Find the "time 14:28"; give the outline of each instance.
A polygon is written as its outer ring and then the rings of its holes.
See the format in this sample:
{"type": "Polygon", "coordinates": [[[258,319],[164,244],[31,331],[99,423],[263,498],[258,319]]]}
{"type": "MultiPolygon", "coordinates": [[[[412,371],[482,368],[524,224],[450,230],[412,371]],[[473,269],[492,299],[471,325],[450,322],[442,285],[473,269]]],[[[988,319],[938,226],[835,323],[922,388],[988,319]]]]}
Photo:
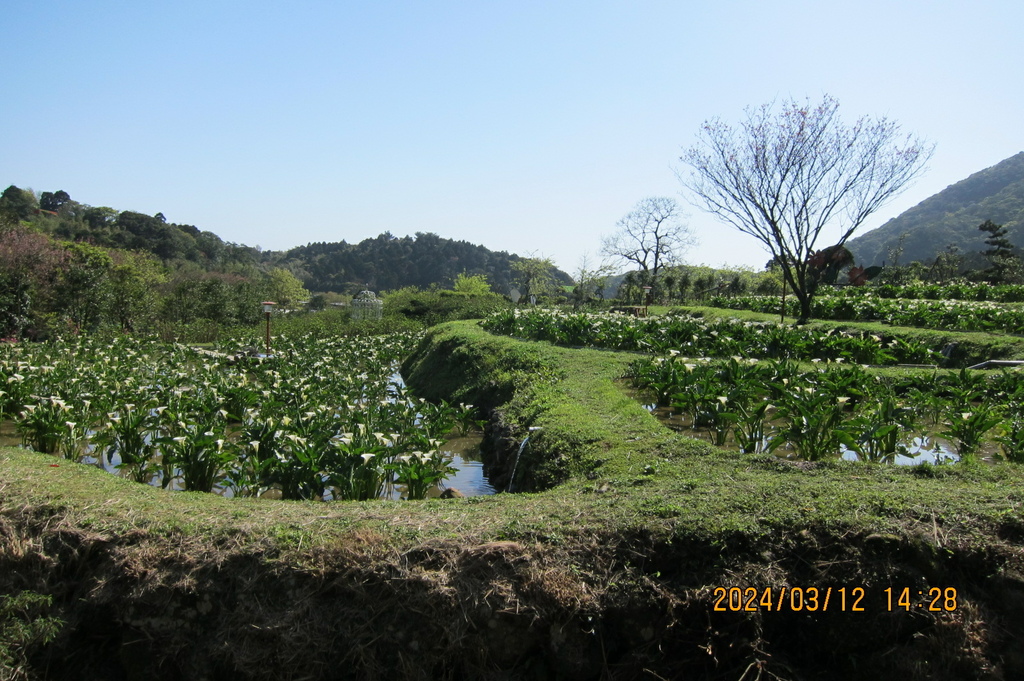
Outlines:
{"type": "Polygon", "coordinates": [[[897,588],[888,587],[883,590],[887,597],[888,611],[901,608],[907,611],[915,609],[932,612],[952,612],[958,609],[958,594],[956,587],[933,587],[926,589],[913,589],[909,587],[897,588]]]}

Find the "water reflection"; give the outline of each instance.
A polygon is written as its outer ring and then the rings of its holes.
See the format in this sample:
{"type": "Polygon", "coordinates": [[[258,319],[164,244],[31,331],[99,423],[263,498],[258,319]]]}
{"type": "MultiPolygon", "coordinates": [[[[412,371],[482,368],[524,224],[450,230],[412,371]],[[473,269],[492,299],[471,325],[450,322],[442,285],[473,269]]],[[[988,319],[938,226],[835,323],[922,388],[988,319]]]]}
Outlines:
{"type": "MultiPolygon", "coordinates": [[[[923,463],[936,464],[946,464],[958,462],[960,458],[953,444],[941,437],[908,433],[900,443],[898,452],[875,459],[876,462],[897,465],[911,466],[923,463]]],[[[711,438],[711,431],[706,428],[694,428],[687,418],[669,407],[659,407],[654,404],[647,403],[642,405],[663,424],[673,430],[686,433],[698,438],[711,438]]],[[[871,460],[842,445],[839,454],[842,459],[850,461],[871,460]]],[[[779,458],[790,459],[796,458],[792,446],[782,444],[772,452],[779,458]]],[[[981,448],[977,455],[981,461],[991,462],[996,458],[993,444],[981,448]]],[[[725,447],[739,449],[731,433],[725,447]]],[[[767,445],[768,438],[763,442],[767,445]]]]}
{"type": "MultiPolygon", "coordinates": [[[[489,482],[484,473],[481,452],[483,432],[471,432],[462,436],[449,438],[439,449],[452,455],[452,467],[458,470],[455,474],[428,492],[428,497],[437,498],[447,489],[455,489],[464,497],[496,494],[496,490],[489,482]]],[[[97,466],[114,475],[123,475],[124,471],[117,466],[122,462],[117,451],[108,457],[104,452],[97,458],[94,444],[88,443],[83,448],[83,454],[78,460],[81,464],[97,466]]],[[[15,447],[25,447],[12,419],[0,420],[0,446],[15,447]]],[[[154,461],[154,470],[150,485],[161,486],[162,473],[159,469],[159,453],[154,461]]],[[[227,497],[233,496],[233,490],[228,486],[217,485],[212,492],[227,497]]],[[[178,492],[184,488],[180,476],[176,476],[167,487],[178,492]]],[[[395,486],[387,496],[394,499],[400,499],[405,490],[400,486],[395,486]]],[[[272,489],[259,496],[265,498],[280,498],[280,490],[272,489]]]]}
{"type": "MultiPolygon", "coordinates": [[[[483,466],[480,448],[483,440],[483,432],[471,432],[465,435],[448,439],[439,449],[452,456],[451,466],[456,469],[456,473],[444,480],[443,484],[436,485],[426,493],[428,498],[437,498],[447,495],[467,497],[496,494],[496,490],[489,482],[483,471],[483,466]]],[[[395,485],[391,490],[385,492],[385,497],[396,500],[404,497],[405,489],[403,485],[395,485]]]]}
{"type": "MultiPolygon", "coordinates": [[[[887,455],[877,461],[884,463],[890,463],[896,465],[916,465],[921,463],[944,464],[958,462],[960,458],[951,443],[940,438],[931,438],[922,435],[910,437],[899,445],[901,451],[887,455]]],[[[857,461],[863,458],[856,452],[842,446],[841,456],[844,460],[857,461]]]]}
{"type": "MultiPolygon", "coordinates": [[[[495,494],[496,490],[489,482],[484,474],[480,448],[483,440],[483,433],[477,432],[449,439],[440,449],[444,451],[451,452],[454,456],[452,466],[459,470],[456,474],[445,481],[445,487],[457,489],[465,496],[475,496],[495,494]]],[[[428,493],[429,497],[439,496],[443,490],[439,489],[428,493]]]]}

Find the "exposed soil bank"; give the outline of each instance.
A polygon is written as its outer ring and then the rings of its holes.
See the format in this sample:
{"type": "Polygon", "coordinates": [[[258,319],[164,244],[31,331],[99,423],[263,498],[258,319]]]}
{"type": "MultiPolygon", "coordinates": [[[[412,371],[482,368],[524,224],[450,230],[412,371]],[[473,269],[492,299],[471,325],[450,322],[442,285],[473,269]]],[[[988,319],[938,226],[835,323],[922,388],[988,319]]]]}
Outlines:
{"type": "Polygon", "coordinates": [[[519,442],[531,426],[541,428],[524,454],[525,480],[545,493],[441,501],[316,504],[245,500],[161,490],[122,481],[97,470],[11,449],[0,449],[0,595],[32,591],[52,597],[52,605],[10,615],[0,626],[3,676],[56,679],[771,679],[1012,679],[1024,677],[1019,641],[1024,637],[1024,476],[1012,466],[908,470],[840,463],[799,466],[726,454],[667,431],[612,382],[630,358],[614,353],[566,350],[485,335],[469,323],[438,327],[402,370],[411,386],[490,407],[508,442],[519,442]],[[753,612],[715,612],[715,587],[757,589],[753,612]],[[57,637],[48,644],[17,636],[10,625],[48,616],[63,621],[57,637]],[[819,608],[797,610],[791,595],[780,610],[758,604],[769,587],[774,602],[785,588],[819,589],[819,608]],[[956,604],[928,613],[930,587],[956,590],[956,604]],[[909,613],[896,602],[904,586],[912,593],[909,613]],[[863,611],[853,611],[854,589],[864,589],[863,611]],[[893,588],[892,612],[883,589],[893,588]]]}

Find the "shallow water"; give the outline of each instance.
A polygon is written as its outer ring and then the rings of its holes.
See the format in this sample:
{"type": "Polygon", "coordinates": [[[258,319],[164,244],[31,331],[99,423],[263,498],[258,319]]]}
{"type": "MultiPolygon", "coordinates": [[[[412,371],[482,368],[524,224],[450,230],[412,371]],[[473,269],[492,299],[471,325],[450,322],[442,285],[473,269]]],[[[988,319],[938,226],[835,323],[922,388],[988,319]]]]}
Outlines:
{"type": "Polygon", "coordinates": [[[0,446],[5,447],[16,447],[22,445],[22,439],[15,431],[13,422],[9,420],[5,420],[0,423],[0,446]]]}
{"type": "MultiPolygon", "coordinates": [[[[898,465],[915,465],[923,463],[937,464],[954,463],[960,459],[953,444],[941,438],[920,435],[912,436],[906,437],[901,443],[905,449],[905,453],[896,453],[887,456],[882,462],[898,465]]],[[[850,450],[843,446],[841,452],[841,456],[844,460],[857,461],[861,459],[857,452],[850,450]]]]}
{"type": "MultiPolygon", "coordinates": [[[[457,489],[465,496],[475,496],[495,494],[496,490],[489,482],[483,471],[483,466],[480,448],[483,440],[483,433],[478,432],[459,437],[451,438],[441,447],[442,451],[452,452],[454,456],[452,466],[458,469],[458,473],[445,481],[444,487],[457,489]]],[[[437,490],[438,496],[443,490],[437,490]]]]}
{"type": "MultiPolygon", "coordinates": [[[[447,489],[456,489],[465,497],[496,494],[496,490],[489,482],[484,474],[480,448],[483,440],[483,432],[473,432],[457,437],[449,437],[439,450],[453,454],[452,466],[459,472],[445,480],[443,484],[428,492],[428,497],[438,497],[447,489]]],[[[396,371],[389,381],[399,388],[406,388],[406,383],[400,373],[396,371]]],[[[397,498],[397,492],[390,495],[397,498]]]]}
{"type": "MultiPolygon", "coordinates": [[[[954,444],[942,438],[917,432],[908,432],[901,440],[902,452],[885,456],[878,461],[895,465],[917,465],[922,463],[939,464],[955,463],[960,459],[954,444]]],[[[669,407],[659,407],[653,404],[647,403],[642,405],[666,426],[674,430],[687,433],[694,437],[711,440],[712,432],[705,428],[692,428],[690,423],[680,414],[675,412],[669,407]]],[[[979,460],[991,463],[997,458],[995,446],[989,443],[983,446],[978,453],[979,460]]],[[[775,456],[784,459],[796,459],[793,448],[783,444],[774,450],[775,456]]],[[[842,446],[837,454],[844,460],[857,461],[861,458],[856,452],[842,446]]],[[[730,434],[726,447],[739,449],[730,434]]]]}
{"type": "MultiPolygon", "coordinates": [[[[458,471],[441,485],[428,492],[429,497],[438,497],[448,488],[455,488],[465,497],[495,494],[496,490],[489,482],[484,473],[480,448],[483,440],[483,432],[472,432],[462,436],[449,438],[440,449],[453,455],[452,467],[458,471]]],[[[109,458],[105,455],[97,459],[93,446],[89,444],[79,462],[85,465],[91,465],[99,467],[114,475],[122,475],[123,471],[117,468],[121,458],[116,452],[109,458]]],[[[13,420],[0,420],[0,446],[22,447],[22,438],[17,434],[13,420]]],[[[228,497],[234,496],[230,488],[216,487],[213,492],[228,497]]],[[[169,488],[178,491],[182,489],[180,478],[175,478],[169,488]]],[[[388,496],[396,499],[400,497],[403,490],[398,486],[388,496]]],[[[160,477],[158,472],[154,472],[154,477],[150,484],[159,487],[160,477]]],[[[275,489],[261,496],[274,499],[275,489]]]]}
{"type": "MultiPolygon", "coordinates": [[[[472,432],[467,435],[449,438],[439,449],[452,455],[453,459],[451,465],[458,472],[427,492],[427,498],[438,498],[448,489],[456,490],[464,497],[491,495],[497,493],[484,474],[480,449],[483,438],[483,432],[472,432]]],[[[385,498],[400,499],[404,493],[405,488],[400,485],[385,493],[385,498]]]]}

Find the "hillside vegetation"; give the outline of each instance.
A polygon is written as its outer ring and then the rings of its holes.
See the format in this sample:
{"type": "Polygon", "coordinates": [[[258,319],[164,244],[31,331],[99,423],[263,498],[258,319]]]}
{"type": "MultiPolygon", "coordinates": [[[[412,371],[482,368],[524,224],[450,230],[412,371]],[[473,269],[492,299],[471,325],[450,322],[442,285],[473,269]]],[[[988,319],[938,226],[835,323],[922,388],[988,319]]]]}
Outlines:
{"type": "MultiPolygon", "coordinates": [[[[450,287],[459,274],[484,275],[495,289],[505,293],[514,282],[512,264],[522,259],[518,255],[493,251],[482,246],[419,232],[414,236],[396,237],[389,232],[351,244],[345,241],[312,243],[282,251],[262,251],[259,247],[227,242],[214,233],[192,225],[169,222],[161,212],[151,216],[132,211],[121,211],[108,207],[96,207],[73,200],[66,191],[36,193],[11,185],[0,195],[0,226],[24,225],[60,241],[87,243],[102,248],[149,253],[171,268],[246,274],[246,268],[255,267],[264,272],[279,267],[296,276],[309,291],[355,294],[362,290],[392,290],[410,286],[426,288],[432,286],[450,287]]],[[[571,283],[570,276],[556,269],[551,273],[558,283],[571,283]]]]}
{"type": "MultiPolygon", "coordinates": [[[[444,238],[432,233],[417,232],[414,237],[396,237],[388,232],[352,245],[343,241],[331,243],[319,242],[293,248],[285,252],[267,254],[266,259],[295,272],[310,290],[327,292],[352,293],[366,287],[376,290],[392,290],[408,286],[427,287],[434,285],[449,286],[461,272],[485,276],[496,291],[506,293],[515,280],[512,264],[520,260],[519,255],[492,251],[482,246],[444,238]]],[[[557,269],[553,274],[558,283],[569,283],[571,278],[557,269]]]]}
{"type": "MultiPolygon", "coordinates": [[[[478,290],[458,290],[466,294],[502,295],[525,274],[515,268],[536,261],[429,234],[398,238],[388,233],[357,243],[318,243],[275,252],[225,241],[212,232],[170,221],[160,212],[154,216],[79,203],[64,191],[37,193],[11,185],[0,196],[0,338],[44,338],[84,332],[147,333],[199,341],[214,340],[224,328],[263,321],[262,301],[273,300],[282,308],[299,309],[307,301],[316,310],[365,290],[402,293],[392,306],[405,316],[431,323],[461,315],[423,311],[424,299],[415,297],[415,288],[448,289],[473,281],[478,290]]],[[[457,307],[466,301],[430,291],[422,294],[443,307],[457,307]]],[[[556,285],[570,282],[568,275],[550,267],[550,277],[556,285]]]]}
{"type": "Polygon", "coordinates": [[[900,236],[905,234],[899,263],[915,261],[930,263],[950,245],[956,245],[964,255],[985,250],[984,235],[977,227],[987,220],[1004,226],[1012,243],[1019,248],[1024,247],[1024,151],[995,165],[976,173],[932,196],[876,229],[853,239],[846,244],[860,265],[894,264],[887,251],[899,245],[900,236]]]}

